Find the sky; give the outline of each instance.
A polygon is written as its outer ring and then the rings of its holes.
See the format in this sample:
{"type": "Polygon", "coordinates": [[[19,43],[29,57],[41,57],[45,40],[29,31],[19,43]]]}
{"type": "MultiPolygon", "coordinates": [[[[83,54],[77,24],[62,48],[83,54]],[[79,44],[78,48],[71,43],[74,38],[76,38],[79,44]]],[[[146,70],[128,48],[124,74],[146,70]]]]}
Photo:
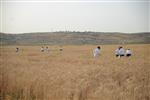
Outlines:
{"type": "Polygon", "coordinates": [[[118,32],[131,33],[146,32],[150,32],[150,24],[149,26],[150,20],[149,21],[150,14],[150,0],[1,0],[0,3],[0,26],[1,24],[0,32],[9,33],[18,33],[39,32],[43,32],[64,31],[85,31],[106,32],[118,32]]]}

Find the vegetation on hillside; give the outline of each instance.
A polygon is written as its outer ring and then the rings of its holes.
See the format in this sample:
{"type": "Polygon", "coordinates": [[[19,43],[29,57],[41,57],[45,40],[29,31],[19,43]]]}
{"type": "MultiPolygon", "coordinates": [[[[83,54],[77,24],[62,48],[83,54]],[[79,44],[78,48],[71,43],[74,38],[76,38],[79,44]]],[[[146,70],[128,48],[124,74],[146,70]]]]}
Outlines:
{"type": "Polygon", "coordinates": [[[116,33],[111,33],[93,32],[42,32],[44,33],[40,32],[42,33],[33,33],[15,34],[8,34],[0,33],[0,36],[1,44],[11,44],[29,45],[27,44],[31,45],[48,44],[83,44],[130,44],[137,43],[137,44],[141,43],[146,44],[150,43],[150,33],[136,33],[132,34],[116,33]]]}

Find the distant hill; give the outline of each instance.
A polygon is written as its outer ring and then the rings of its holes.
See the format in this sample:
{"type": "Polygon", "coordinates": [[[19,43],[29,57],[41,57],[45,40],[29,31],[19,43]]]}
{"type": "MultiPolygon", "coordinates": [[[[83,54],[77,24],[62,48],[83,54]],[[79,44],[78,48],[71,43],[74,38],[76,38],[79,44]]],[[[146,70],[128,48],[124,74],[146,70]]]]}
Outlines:
{"type": "Polygon", "coordinates": [[[0,38],[1,44],[12,45],[32,45],[49,44],[120,44],[124,43],[128,44],[137,43],[146,43],[146,44],[150,43],[150,32],[144,33],[124,34],[126,33],[113,33],[95,32],[39,32],[37,33],[32,33],[16,34],[12,34],[0,33],[0,38]]]}

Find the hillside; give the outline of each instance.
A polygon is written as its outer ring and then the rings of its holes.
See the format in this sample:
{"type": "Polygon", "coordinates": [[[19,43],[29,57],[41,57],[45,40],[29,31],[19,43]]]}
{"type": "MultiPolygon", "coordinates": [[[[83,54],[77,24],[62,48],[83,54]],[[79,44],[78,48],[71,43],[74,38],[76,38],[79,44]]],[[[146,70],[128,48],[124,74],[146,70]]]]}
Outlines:
{"type": "Polygon", "coordinates": [[[94,32],[40,32],[36,33],[32,33],[16,34],[12,34],[0,33],[0,36],[1,44],[8,44],[12,45],[17,44],[23,45],[22,44],[28,45],[33,44],[31,45],[48,44],[120,44],[125,43],[129,44],[134,43],[150,43],[150,33],[137,33],[133,34],[117,33],[112,33],[94,32]]]}

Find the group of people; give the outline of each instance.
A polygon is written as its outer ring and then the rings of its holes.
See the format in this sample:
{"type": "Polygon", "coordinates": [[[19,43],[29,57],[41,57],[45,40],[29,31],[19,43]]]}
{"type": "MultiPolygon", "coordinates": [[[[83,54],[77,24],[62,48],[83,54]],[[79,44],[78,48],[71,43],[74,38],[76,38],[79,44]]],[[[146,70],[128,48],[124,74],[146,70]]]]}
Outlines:
{"type": "Polygon", "coordinates": [[[120,47],[115,50],[115,53],[116,57],[124,57],[122,56],[130,57],[132,55],[132,51],[129,49],[125,50],[124,48],[120,46],[120,47]]]}
{"type": "MultiPolygon", "coordinates": [[[[126,50],[121,46],[119,47],[115,50],[115,56],[121,58],[119,57],[127,56],[125,57],[130,57],[132,55],[132,51],[129,49],[126,50]]],[[[99,56],[100,56],[101,51],[101,47],[99,45],[97,48],[93,50],[93,55],[95,58],[99,56]]],[[[43,47],[42,45],[41,50],[41,52],[49,52],[49,49],[47,45],[47,47],[43,47]]],[[[17,46],[16,48],[16,52],[19,52],[20,50],[17,46]]],[[[58,50],[63,51],[62,47],[61,49],[58,50]]]]}
{"type": "MultiPolygon", "coordinates": [[[[50,50],[48,46],[44,47],[43,45],[40,50],[42,52],[49,52],[50,50]]],[[[16,47],[16,52],[19,52],[20,50],[20,48],[18,47],[16,47]]],[[[62,47],[61,49],[60,47],[59,51],[63,51],[62,47]]]]}
{"type": "MultiPolygon", "coordinates": [[[[132,51],[129,49],[128,48],[125,52],[125,49],[121,46],[115,50],[115,53],[116,57],[120,57],[119,58],[124,56],[129,57],[132,55],[132,51]]],[[[99,45],[97,48],[93,50],[93,55],[95,58],[99,56],[100,56],[101,48],[99,45]]]]}
{"type": "MultiPolygon", "coordinates": [[[[41,50],[41,52],[46,52],[44,51],[48,52],[51,50],[47,47],[44,48],[42,45],[41,50]]],[[[61,49],[60,47],[59,51],[63,51],[62,47],[61,49]]]]}
{"type": "Polygon", "coordinates": [[[43,51],[49,52],[49,48],[47,47],[44,48],[42,45],[41,50],[41,52],[45,52],[43,51]]]}

